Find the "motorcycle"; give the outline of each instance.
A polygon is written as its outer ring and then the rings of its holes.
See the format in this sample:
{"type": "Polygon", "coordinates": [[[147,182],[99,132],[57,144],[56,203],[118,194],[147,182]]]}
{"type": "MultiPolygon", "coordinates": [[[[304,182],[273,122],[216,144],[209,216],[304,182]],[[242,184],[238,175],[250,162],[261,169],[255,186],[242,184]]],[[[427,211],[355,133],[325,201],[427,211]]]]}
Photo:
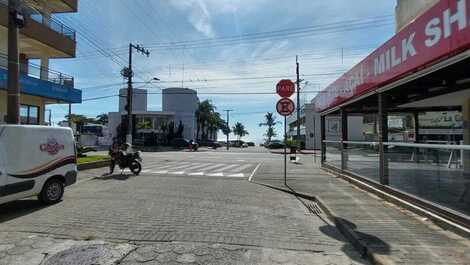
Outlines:
{"type": "Polygon", "coordinates": [[[125,153],[121,151],[121,153],[118,158],[116,162],[120,169],[123,170],[128,167],[134,175],[139,175],[140,171],[141,172],[142,168],[141,161],[142,163],[141,153],[140,151],[134,152],[129,152],[125,153]]]}

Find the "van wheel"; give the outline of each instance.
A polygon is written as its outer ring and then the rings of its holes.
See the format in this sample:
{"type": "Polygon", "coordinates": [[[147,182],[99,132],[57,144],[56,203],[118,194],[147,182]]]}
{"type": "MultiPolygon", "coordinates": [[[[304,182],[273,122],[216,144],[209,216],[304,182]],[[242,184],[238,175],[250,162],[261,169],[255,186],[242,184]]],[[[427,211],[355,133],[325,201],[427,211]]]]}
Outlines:
{"type": "Polygon", "coordinates": [[[41,192],[38,197],[41,202],[45,204],[53,204],[58,203],[62,199],[64,192],[64,183],[58,179],[50,179],[45,183],[41,192]]]}

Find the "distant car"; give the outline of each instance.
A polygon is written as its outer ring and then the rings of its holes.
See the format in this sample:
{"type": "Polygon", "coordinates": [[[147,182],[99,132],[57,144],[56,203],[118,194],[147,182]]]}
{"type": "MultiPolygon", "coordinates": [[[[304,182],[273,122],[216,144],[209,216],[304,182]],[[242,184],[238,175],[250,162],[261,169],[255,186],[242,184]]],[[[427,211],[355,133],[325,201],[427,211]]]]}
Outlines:
{"type": "Polygon", "coordinates": [[[270,149],[275,149],[284,148],[284,144],[280,141],[278,140],[274,140],[272,141],[268,144],[265,146],[270,149]]]}
{"type": "Polygon", "coordinates": [[[240,140],[234,140],[230,141],[230,146],[233,147],[242,147],[242,146],[244,142],[240,140]]]}
{"type": "Polygon", "coordinates": [[[241,148],[247,148],[248,146],[248,144],[246,143],[242,143],[241,148]]]}
{"type": "Polygon", "coordinates": [[[209,140],[205,140],[200,142],[200,146],[207,146],[207,147],[215,149],[221,147],[222,145],[218,142],[213,141],[209,140]]]}
{"type": "Polygon", "coordinates": [[[183,138],[176,138],[170,141],[170,146],[177,148],[187,148],[189,145],[189,141],[183,138]]]}
{"type": "Polygon", "coordinates": [[[247,145],[251,147],[254,147],[255,145],[255,143],[253,142],[247,142],[247,145]]]}

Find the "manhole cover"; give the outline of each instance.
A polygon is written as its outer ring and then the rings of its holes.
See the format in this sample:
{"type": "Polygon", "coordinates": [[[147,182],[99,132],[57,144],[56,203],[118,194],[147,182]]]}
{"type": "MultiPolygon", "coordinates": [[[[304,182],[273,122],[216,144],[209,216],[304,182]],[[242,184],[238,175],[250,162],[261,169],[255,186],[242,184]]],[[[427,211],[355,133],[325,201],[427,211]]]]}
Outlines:
{"type": "Polygon", "coordinates": [[[79,246],[68,249],[55,254],[46,260],[42,265],[71,265],[94,264],[113,264],[115,258],[114,252],[105,245],[88,245],[84,246],[79,246]]]}

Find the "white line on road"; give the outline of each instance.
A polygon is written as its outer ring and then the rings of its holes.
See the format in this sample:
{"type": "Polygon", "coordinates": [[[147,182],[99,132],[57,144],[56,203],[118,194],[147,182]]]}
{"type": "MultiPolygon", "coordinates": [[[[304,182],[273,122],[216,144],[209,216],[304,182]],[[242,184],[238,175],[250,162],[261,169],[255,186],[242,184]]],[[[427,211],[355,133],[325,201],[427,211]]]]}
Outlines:
{"type": "Polygon", "coordinates": [[[203,176],[204,174],[204,172],[193,172],[195,173],[190,173],[187,175],[192,176],[203,176]]]}
{"type": "Polygon", "coordinates": [[[245,174],[241,173],[236,173],[234,174],[230,174],[226,176],[228,177],[243,178],[245,177],[245,174]]]}
{"type": "Polygon", "coordinates": [[[198,165],[187,168],[186,170],[192,170],[201,168],[207,166],[211,165],[211,163],[201,163],[203,164],[198,164],[198,165]]]}
{"type": "Polygon", "coordinates": [[[216,177],[222,177],[225,175],[221,172],[217,173],[213,173],[207,174],[207,176],[216,177]]]}
{"type": "Polygon", "coordinates": [[[202,170],[207,171],[207,170],[217,168],[225,165],[227,164],[216,164],[211,166],[210,166],[202,169],[202,170]]]}
{"type": "Polygon", "coordinates": [[[186,173],[183,171],[175,171],[173,172],[169,172],[166,174],[179,175],[183,175],[186,173]]]}
{"type": "Polygon", "coordinates": [[[169,171],[164,170],[162,171],[152,171],[149,173],[158,174],[165,174],[169,171]]]}
{"type": "Polygon", "coordinates": [[[220,172],[218,171],[222,172],[232,168],[235,167],[239,166],[239,164],[231,164],[233,165],[224,166],[226,167],[219,168],[215,171],[217,171],[220,172]]]}
{"type": "Polygon", "coordinates": [[[172,170],[178,170],[182,169],[187,168],[198,165],[198,163],[182,163],[185,165],[174,166],[176,167],[171,167],[172,170]]]}
{"type": "Polygon", "coordinates": [[[248,180],[249,181],[251,182],[254,175],[258,169],[261,165],[263,163],[259,163],[253,171],[249,177],[248,180]]]}
{"type": "Polygon", "coordinates": [[[252,164],[245,164],[237,168],[231,170],[231,172],[241,172],[243,170],[253,166],[252,164]]]}

